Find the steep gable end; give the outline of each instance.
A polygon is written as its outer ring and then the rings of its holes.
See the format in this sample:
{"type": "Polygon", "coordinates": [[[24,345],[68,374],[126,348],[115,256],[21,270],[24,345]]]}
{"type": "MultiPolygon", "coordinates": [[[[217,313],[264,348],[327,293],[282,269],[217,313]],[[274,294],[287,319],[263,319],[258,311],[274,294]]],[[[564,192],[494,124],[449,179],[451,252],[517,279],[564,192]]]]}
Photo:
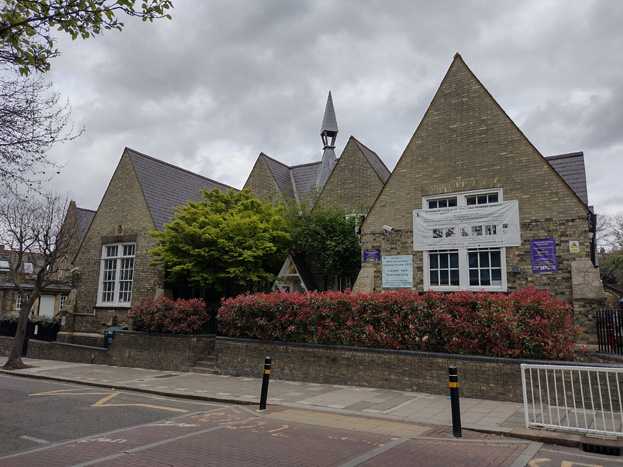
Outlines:
{"type": "Polygon", "coordinates": [[[289,171],[288,167],[264,154],[260,153],[245,183],[243,188],[252,190],[254,195],[259,199],[266,201],[271,200],[282,200],[288,197],[293,197],[292,192],[289,171]]]}
{"type": "Polygon", "coordinates": [[[569,217],[586,216],[587,208],[513,122],[457,54],[423,118],[366,219],[363,230],[379,231],[385,224],[401,230],[412,230],[412,210],[422,208],[422,197],[478,190],[503,189],[503,200],[520,200],[520,216],[523,221],[551,217],[552,203],[556,203],[556,211],[567,213],[569,217]]]}
{"type": "Polygon", "coordinates": [[[353,136],[352,138],[368,161],[370,165],[374,170],[377,174],[380,180],[384,183],[387,181],[391,173],[385,165],[380,158],[375,152],[368,148],[355,138],[353,136]]]}
{"type": "Polygon", "coordinates": [[[318,204],[327,206],[334,204],[342,207],[347,213],[366,214],[372,204],[378,195],[389,175],[389,171],[375,153],[351,136],[345,147],[319,197],[318,204]]]}

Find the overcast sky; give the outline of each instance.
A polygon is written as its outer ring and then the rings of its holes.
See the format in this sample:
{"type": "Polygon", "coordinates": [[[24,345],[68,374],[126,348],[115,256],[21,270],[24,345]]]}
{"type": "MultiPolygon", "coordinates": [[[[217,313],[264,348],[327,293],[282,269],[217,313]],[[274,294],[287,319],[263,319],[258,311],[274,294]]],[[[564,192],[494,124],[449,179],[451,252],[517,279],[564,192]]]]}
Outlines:
{"type": "Polygon", "coordinates": [[[54,159],[67,164],[50,184],[57,189],[71,191],[79,206],[96,210],[125,146],[241,189],[260,151],[289,165],[320,160],[322,149],[319,133],[328,92],[332,92],[339,129],[336,152],[338,157],[351,134],[377,153],[391,171],[413,134],[457,52],[532,143],[544,156],[584,151],[590,202],[598,213],[623,213],[622,179],[623,170],[623,0],[504,1],[500,0],[340,0],[244,0],[210,1],[174,0],[173,20],[148,23],[126,18],[124,32],[111,31],[85,41],[62,37],[58,44],[63,56],[53,60],[49,76],[73,110],[73,124],[87,129],[79,139],[53,149],[54,159]]]}

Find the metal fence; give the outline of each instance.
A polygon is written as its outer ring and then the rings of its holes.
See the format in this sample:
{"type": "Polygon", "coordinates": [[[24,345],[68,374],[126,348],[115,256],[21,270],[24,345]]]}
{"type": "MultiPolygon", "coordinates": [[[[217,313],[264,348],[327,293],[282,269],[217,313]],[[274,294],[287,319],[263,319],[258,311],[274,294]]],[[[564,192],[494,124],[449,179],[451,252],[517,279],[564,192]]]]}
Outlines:
{"type": "Polygon", "coordinates": [[[599,352],[623,355],[623,310],[615,309],[609,310],[605,309],[596,311],[596,325],[598,340],[599,352]]]}
{"type": "Polygon", "coordinates": [[[526,428],[540,427],[567,430],[576,432],[615,435],[620,436],[623,432],[623,410],[622,405],[623,369],[602,367],[541,365],[521,364],[525,420],[526,428]]]}

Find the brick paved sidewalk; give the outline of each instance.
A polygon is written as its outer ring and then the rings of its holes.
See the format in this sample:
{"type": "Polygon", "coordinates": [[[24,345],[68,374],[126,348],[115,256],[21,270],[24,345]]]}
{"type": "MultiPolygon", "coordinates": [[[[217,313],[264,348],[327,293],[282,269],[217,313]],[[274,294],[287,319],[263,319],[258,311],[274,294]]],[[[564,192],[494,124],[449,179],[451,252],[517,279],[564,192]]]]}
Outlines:
{"type": "Polygon", "coordinates": [[[451,428],[402,422],[361,415],[348,415],[298,408],[276,407],[260,412],[252,408],[238,406],[219,409],[89,437],[20,454],[0,458],[0,465],[8,467],[17,466],[75,466],[98,465],[116,466],[193,465],[228,466],[386,466],[436,465],[445,466],[523,466],[542,447],[540,443],[513,440],[466,430],[462,439],[452,438],[451,428]]]}

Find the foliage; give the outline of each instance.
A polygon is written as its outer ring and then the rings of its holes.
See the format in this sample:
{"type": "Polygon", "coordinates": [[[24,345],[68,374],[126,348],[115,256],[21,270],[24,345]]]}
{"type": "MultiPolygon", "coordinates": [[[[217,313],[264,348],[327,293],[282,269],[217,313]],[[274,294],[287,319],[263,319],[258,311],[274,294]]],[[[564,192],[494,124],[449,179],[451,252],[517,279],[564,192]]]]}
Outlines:
{"type": "Polygon", "coordinates": [[[325,280],[325,289],[328,278],[332,276],[356,276],[360,268],[361,260],[361,248],[357,230],[360,225],[360,216],[350,216],[340,207],[336,205],[328,206],[316,206],[312,209],[306,209],[307,203],[296,203],[288,206],[286,218],[288,222],[288,229],[292,238],[290,250],[291,255],[300,255],[313,269],[321,271],[325,280]]]}
{"type": "Polygon", "coordinates": [[[66,257],[74,246],[77,233],[76,229],[63,229],[63,223],[69,202],[66,197],[52,192],[45,192],[36,196],[24,197],[9,192],[4,194],[4,198],[0,206],[0,244],[7,246],[12,253],[9,275],[17,292],[28,299],[22,301],[17,330],[12,345],[9,357],[3,368],[14,369],[24,367],[21,355],[23,341],[26,333],[28,318],[33,305],[46,286],[56,281],[58,272],[66,266],[66,257]],[[33,265],[33,272],[28,279],[33,288],[26,292],[23,286],[23,272],[26,261],[33,265]]]}
{"type": "Polygon", "coordinates": [[[79,37],[86,39],[94,35],[99,35],[105,30],[116,29],[121,31],[124,25],[115,15],[122,13],[132,17],[139,17],[144,21],[171,17],[167,12],[172,6],[172,0],[141,0],[139,8],[136,0],[41,0],[37,1],[17,0],[5,0],[0,8],[0,62],[18,67],[21,74],[28,74],[32,71],[47,72],[50,68],[49,60],[59,55],[52,29],[69,34],[73,40],[79,37]]]}
{"type": "Polygon", "coordinates": [[[600,261],[600,275],[603,282],[607,284],[623,284],[623,250],[617,250],[609,254],[600,261]]]}
{"type": "Polygon", "coordinates": [[[189,201],[188,205],[178,209],[172,223],[165,225],[165,230],[151,233],[160,244],[151,250],[155,263],[163,266],[167,273],[167,279],[170,283],[209,287],[227,295],[246,290],[258,282],[275,280],[275,275],[269,271],[277,260],[281,260],[289,239],[281,209],[255,199],[250,189],[236,192],[232,189],[225,193],[215,189],[210,191],[202,190],[203,202],[189,201]]]}
{"type": "Polygon", "coordinates": [[[14,314],[3,314],[1,315],[0,316],[0,322],[9,323],[11,324],[16,323],[19,321],[19,316],[14,314]]]}
{"type": "Polygon", "coordinates": [[[209,313],[206,309],[205,303],[200,299],[191,299],[187,300],[179,299],[174,301],[166,297],[155,298],[143,298],[132,307],[128,315],[133,321],[133,328],[138,331],[180,334],[198,334],[205,333],[210,319],[209,313]]]}
{"type": "Polygon", "coordinates": [[[52,326],[60,323],[61,317],[60,313],[55,316],[37,315],[29,315],[29,322],[39,325],[44,326],[52,326]]]}
{"type": "Polygon", "coordinates": [[[33,183],[36,174],[38,178],[48,170],[58,168],[47,156],[47,152],[55,145],[75,139],[80,133],[74,134],[68,123],[70,112],[69,105],[58,106],[59,94],[51,92],[51,84],[46,83],[42,77],[21,77],[14,73],[5,73],[0,76],[0,146],[0,177],[5,185],[14,185],[20,182],[26,185],[33,183]]]}
{"type": "Polygon", "coordinates": [[[338,292],[299,294],[295,293],[249,294],[224,300],[218,314],[220,332],[228,336],[299,342],[395,349],[405,349],[511,358],[574,360],[574,339],[580,329],[571,322],[571,307],[548,294],[528,288],[508,295],[466,292],[447,294],[429,292],[421,296],[414,292],[404,291],[375,294],[353,294],[338,292]]]}

